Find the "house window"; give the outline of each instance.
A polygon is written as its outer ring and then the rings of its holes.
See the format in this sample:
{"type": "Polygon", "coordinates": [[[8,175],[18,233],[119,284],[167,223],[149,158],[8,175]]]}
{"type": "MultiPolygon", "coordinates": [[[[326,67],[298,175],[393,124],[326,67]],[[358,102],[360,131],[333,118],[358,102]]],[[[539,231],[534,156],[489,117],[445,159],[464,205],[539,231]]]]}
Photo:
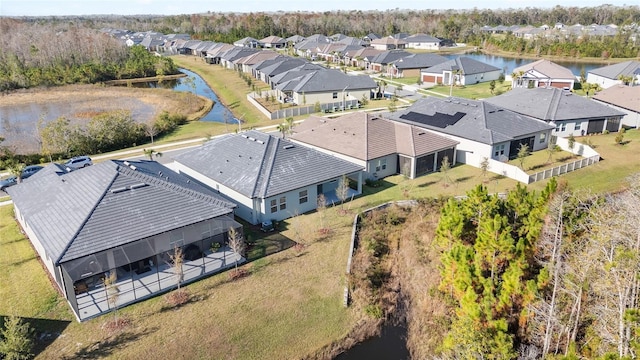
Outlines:
{"type": "Polygon", "coordinates": [[[541,133],[539,139],[539,143],[544,143],[546,140],[546,133],[541,133]]]}
{"type": "Polygon", "coordinates": [[[276,199],[272,199],[270,202],[270,212],[273,213],[277,212],[278,210],[277,204],[277,200],[276,199]]]}
{"type": "Polygon", "coordinates": [[[382,159],[380,163],[381,165],[381,169],[384,170],[387,168],[387,159],[382,159]]]}
{"type": "Polygon", "coordinates": [[[566,123],[562,123],[561,126],[561,131],[564,131],[562,132],[566,131],[566,123]]]}
{"type": "Polygon", "coordinates": [[[498,158],[499,157],[505,153],[505,145],[503,144],[499,145],[494,146],[494,157],[498,158]]]}
{"type": "Polygon", "coordinates": [[[582,122],[579,121],[575,123],[575,130],[581,130],[582,122]]]}
{"type": "Polygon", "coordinates": [[[299,204],[307,203],[308,201],[308,191],[306,190],[304,190],[299,192],[299,204]]]}
{"type": "Polygon", "coordinates": [[[286,208],[286,198],[285,196],[281,196],[279,200],[279,209],[281,210],[285,210],[286,208]]]}
{"type": "Polygon", "coordinates": [[[561,131],[560,130],[560,124],[556,124],[556,127],[554,131],[557,132],[561,131]]]}
{"type": "Polygon", "coordinates": [[[171,249],[172,249],[183,246],[183,242],[184,238],[182,230],[174,230],[170,232],[170,240],[169,245],[171,249]]]}
{"type": "Polygon", "coordinates": [[[333,92],[332,96],[334,98],[332,99],[337,99],[338,97],[338,93],[337,92],[333,92]]]}

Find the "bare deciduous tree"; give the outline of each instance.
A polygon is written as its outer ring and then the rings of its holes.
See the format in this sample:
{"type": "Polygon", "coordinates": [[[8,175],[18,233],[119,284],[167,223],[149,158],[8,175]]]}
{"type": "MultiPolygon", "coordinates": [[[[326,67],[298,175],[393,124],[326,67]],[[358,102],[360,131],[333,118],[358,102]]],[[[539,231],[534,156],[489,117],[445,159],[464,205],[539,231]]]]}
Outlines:
{"type": "MultiPolygon", "coordinates": [[[[243,235],[234,228],[230,226],[228,233],[229,243],[229,247],[237,254],[241,257],[241,258],[245,256],[246,244],[243,235]]],[[[237,271],[238,262],[241,260],[239,259],[235,261],[235,267],[237,271]]]]}

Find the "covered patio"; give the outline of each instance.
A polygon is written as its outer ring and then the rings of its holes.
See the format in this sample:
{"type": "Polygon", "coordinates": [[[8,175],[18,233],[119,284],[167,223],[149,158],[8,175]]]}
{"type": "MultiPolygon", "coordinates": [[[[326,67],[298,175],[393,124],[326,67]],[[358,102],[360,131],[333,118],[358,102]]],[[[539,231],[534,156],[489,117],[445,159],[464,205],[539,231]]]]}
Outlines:
{"type": "MultiPolygon", "coordinates": [[[[164,262],[155,262],[160,257],[154,256],[145,266],[134,271],[127,271],[120,268],[116,270],[118,277],[116,285],[118,291],[117,304],[118,308],[134,303],[170,290],[177,286],[177,280],[171,264],[164,262]]],[[[214,252],[208,251],[204,253],[202,257],[190,261],[185,260],[183,266],[183,285],[204,277],[220,272],[235,266],[236,262],[240,264],[246,262],[245,258],[234,252],[227,245],[214,252]]],[[[100,282],[96,282],[92,287],[76,287],[76,297],[79,320],[83,321],[113,310],[109,305],[106,288],[100,282]]]]}

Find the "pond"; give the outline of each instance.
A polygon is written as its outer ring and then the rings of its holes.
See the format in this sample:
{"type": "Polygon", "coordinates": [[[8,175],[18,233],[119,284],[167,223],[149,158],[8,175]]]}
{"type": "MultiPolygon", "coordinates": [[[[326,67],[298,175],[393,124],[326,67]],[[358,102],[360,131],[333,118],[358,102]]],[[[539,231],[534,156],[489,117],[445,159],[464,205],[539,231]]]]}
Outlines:
{"type": "MultiPolygon", "coordinates": [[[[503,70],[504,74],[508,75],[512,74],[514,69],[523,65],[537,61],[534,59],[511,58],[497,55],[478,53],[469,53],[471,54],[459,55],[449,54],[444,56],[450,59],[453,59],[461,56],[468,57],[499,68],[503,70]]],[[[567,61],[556,61],[552,61],[557,64],[565,67],[571,70],[574,75],[579,76],[582,70],[584,70],[585,74],[596,68],[606,66],[606,64],[585,62],[567,61]]]]}
{"type": "Polygon", "coordinates": [[[369,359],[373,360],[380,359],[409,359],[410,355],[406,344],[407,330],[406,326],[403,324],[398,325],[386,324],[383,327],[380,335],[366,340],[345,351],[345,352],[335,357],[334,360],[352,360],[369,359]]]}
{"type": "Polygon", "coordinates": [[[237,124],[238,120],[234,117],[229,109],[222,104],[215,93],[201,77],[197,74],[188,70],[180,68],[179,70],[188,76],[179,78],[175,80],[167,80],[160,82],[156,81],[133,83],[131,86],[145,88],[161,88],[172,89],[176,91],[190,92],[202,96],[206,97],[214,101],[214,105],[210,112],[199,120],[204,121],[225,122],[237,124]]]}

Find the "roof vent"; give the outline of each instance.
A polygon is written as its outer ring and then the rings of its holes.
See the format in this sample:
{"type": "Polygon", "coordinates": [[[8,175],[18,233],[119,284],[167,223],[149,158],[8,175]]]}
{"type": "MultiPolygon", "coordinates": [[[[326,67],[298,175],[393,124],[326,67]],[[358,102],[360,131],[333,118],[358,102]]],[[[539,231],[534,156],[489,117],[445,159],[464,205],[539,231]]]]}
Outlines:
{"type": "Polygon", "coordinates": [[[252,141],[256,141],[256,139],[252,137],[248,137],[248,139],[252,141]]]}
{"type": "Polygon", "coordinates": [[[423,132],[419,132],[418,135],[421,136],[419,135],[424,135],[427,133],[423,132]]]}
{"type": "Polygon", "coordinates": [[[294,145],[286,145],[285,144],[284,149],[290,149],[294,148],[294,145]]]}
{"type": "Polygon", "coordinates": [[[138,183],[136,184],[130,185],[129,188],[132,189],[136,189],[141,188],[147,186],[147,184],[145,183],[138,183]]]}
{"type": "Polygon", "coordinates": [[[137,167],[133,165],[129,165],[129,168],[133,170],[136,170],[137,168],[137,167]]]}
{"type": "Polygon", "coordinates": [[[260,140],[256,140],[258,143],[263,144],[264,144],[264,141],[260,140]]]}
{"type": "Polygon", "coordinates": [[[242,134],[240,135],[244,138],[248,138],[248,136],[244,134],[242,134]]]}
{"type": "Polygon", "coordinates": [[[129,162],[125,160],[123,163],[124,165],[128,166],[131,164],[129,162]]]}
{"type": "Polygon", "coordinates": [[[120,188],[115,188],[111,189],[111,193],[118,193],[123,192],[128,190],[128,188],[126,187],[118,187],[120,188]]]}

